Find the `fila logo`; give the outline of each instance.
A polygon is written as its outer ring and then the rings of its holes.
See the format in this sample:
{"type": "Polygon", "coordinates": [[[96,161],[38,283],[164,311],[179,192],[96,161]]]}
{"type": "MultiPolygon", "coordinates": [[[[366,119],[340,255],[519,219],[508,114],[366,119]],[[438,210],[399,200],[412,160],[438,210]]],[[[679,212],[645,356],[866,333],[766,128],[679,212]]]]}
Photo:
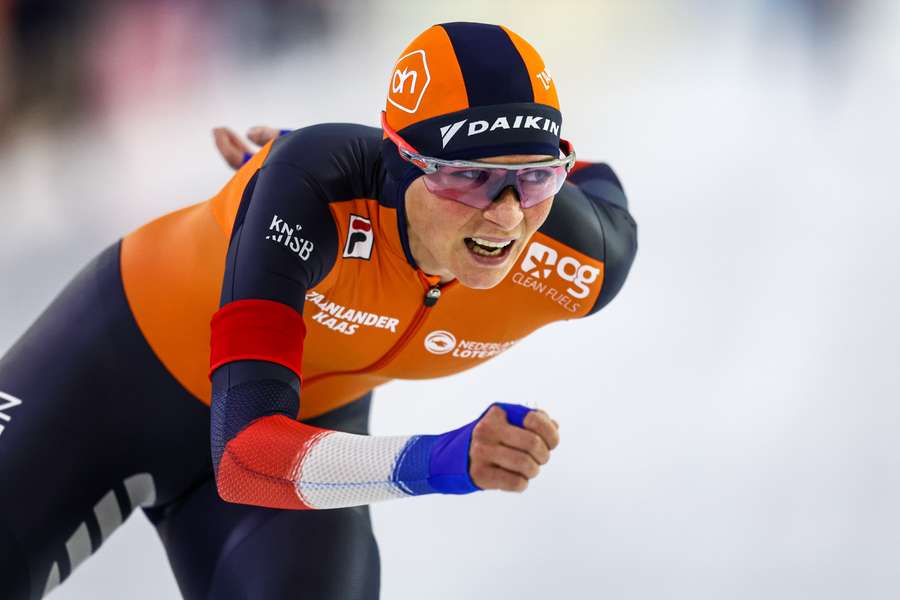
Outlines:
{"type": "Polygon", "coordinates": [[[587,297],[591,291],[589,285],[596,281],[600,273],[600,268],[586,264],[582,264],[572,256],[564,256],[561,260],[557,251],[538,242],[532,242],[527,251],[521,265],[521,269],[535,279],[547,279],[552,274],[554,265],[558,276],[573,285],[567,291],[572,297],[582,299],[587,297]]]}
{"type": "Polygon", "coordinates": [[[390,91],[388,97],[388,102],[399,109],[410,114],[417,112],[430,81],[430,75],[424,50],[416,50],[405,55],[398,60],[391,78],[390,91]]]}
{"type": "Polygon", "coordinates": [[[536,75],[542,84],[545,90],[549,90],[551,85],[552,79],[548,71],[545,69],[536,75]]]}
{"type": "Polygon", "coordinates": [[[374,238],[371,221],[363,217],[356,215],[350,215],[349,225],[347,239],[342,256],[345,258],[357,258],[366,260],[370,259],[373,246],[374,238]]]}
{"type": "Polygon", "coordinates": [[[1,436],[6,426],[2,422],[4,421],[8,423],[12,420],[10,415],[6,414],[4,411],[18,406],[22,404],[21,400],[11,395],[1,392],[0,391],[0,434],[1,436]]]}
{"type": "MultiPolygon", "coordinates": [[[[498,116],[492,123],[485,120],[480,120],[469,122],[467,130],[467,137],[493,131],[497,129],[534,129],[546,131],[553,135],[559,135],[560,125],[547,117],[528,115],[498,116]]],[[[447,145],[468,120],[464,119],[453,124],[440,127],[440,133],[442,140],[442,148],[446,148],[447,145]]]]}
{"type": "Polygon", "coordinates": [[[314,243],[298,236],[303,227],[298,224],[292,227],[281,218],[274,214],[269,229],[269,234],[264,238],[288,248],[304,261],[308,259],[314,249],[314,243]]]}

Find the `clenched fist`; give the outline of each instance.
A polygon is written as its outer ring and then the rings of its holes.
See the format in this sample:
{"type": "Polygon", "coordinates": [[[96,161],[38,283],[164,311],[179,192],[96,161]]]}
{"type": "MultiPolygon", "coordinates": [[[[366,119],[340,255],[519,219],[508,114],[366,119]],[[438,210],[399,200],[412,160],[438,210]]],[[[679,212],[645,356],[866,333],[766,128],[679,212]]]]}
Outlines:
{"type": "Polygon", "coordinates": [[[488,410],[474,427],[469,451],[471,479],[479,488],[521,492],[527,488],[529,480],[537,476],[541,466],[549,462],[550,452],[559,445],[559,424],[542,410],[532,410],[527,413],[522,423],[524,428],[510,423],[503,408],[495,405],[488,410]]]}

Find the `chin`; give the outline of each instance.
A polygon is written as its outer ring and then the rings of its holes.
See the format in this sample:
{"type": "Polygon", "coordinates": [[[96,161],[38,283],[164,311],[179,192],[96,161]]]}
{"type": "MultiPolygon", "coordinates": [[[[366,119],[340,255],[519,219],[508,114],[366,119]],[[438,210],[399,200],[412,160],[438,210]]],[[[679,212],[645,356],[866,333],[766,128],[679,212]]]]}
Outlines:
{"type": "Polygon", "coordinates": [[[473,263],[467,255],[459,256],[454,275],[462,286],[474,289],[491,289],[500,284],[507,276],[520,256],[522,247],[515,248],[503,264],[493,267],[483,266],[473,263]]]}
{"type": "Polygon", "coordinates": [[[460,283],[464,286],[473,289],[490,289],[496,287],[504,278],[489,278],[475,278],[477,279],[467,280],[460,279],[460,283]]]}
{"type": "Polygon", "coordinates": [[[456,275],[460,284],[466,287],[474,289],[490,289],[500,284],[505,278],[511,269],[508,267],[504,269],[468,269],[456,275]]]}

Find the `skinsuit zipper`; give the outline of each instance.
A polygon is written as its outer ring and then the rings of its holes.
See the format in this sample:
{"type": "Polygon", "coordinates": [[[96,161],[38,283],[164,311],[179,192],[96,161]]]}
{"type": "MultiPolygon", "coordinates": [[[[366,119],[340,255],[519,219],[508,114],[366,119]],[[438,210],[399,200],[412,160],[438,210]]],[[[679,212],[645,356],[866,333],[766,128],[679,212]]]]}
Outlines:
{"type": "Polygon", "coordinates": [[[390,364],[403,349],[408,345],[409,341],[418,331],[427,319],[431,309],[445,292],[456,283],[455,279],[441,287],[439,283],[432,283],[421,271],[417,271],[418,276],[425,290],[422,306],[418,309],[409,326],[398,340],[387,352],[374,362],[367,366],[360,369],[343,371],[336,371],[315,375],[303,381],[302,386],[307,387],[324,378],[337,375],[362,374],[379,370],[390,364]]]}

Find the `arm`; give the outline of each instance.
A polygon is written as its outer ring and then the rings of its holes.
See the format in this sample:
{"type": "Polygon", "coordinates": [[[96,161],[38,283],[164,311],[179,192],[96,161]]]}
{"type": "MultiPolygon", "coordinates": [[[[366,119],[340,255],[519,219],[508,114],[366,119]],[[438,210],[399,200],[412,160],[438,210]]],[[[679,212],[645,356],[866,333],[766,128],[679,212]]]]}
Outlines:
{"type": "Polygon", "coordinates": [[[224,500],[270,507],[302,509],[353,506],[393,498],[432,493],[460,494],[488,488],[522,490],[549,456],[549,447],[555,446],[555,428],[544,414],[509,404],[504,411],[488,411],[469,425],[441,435],[387,437],[361,436],[319,429],[296,421],[300,399],[304,326],[301,314],[306,291],[323,279],[333,266],[338,248],[337,232],[320,181],[335,181],[346,175],[327,171],[349,164],[348,160],[332,160],[326,139],[329,129],[323,126],[300,131],[281,141],[245,190],[230,242],[220,309],[213,318],[211,365],[213,392],[211,419],[211,448],[218,490],[224,500]],[[320,164],[304,165],[290,161],[290,143],[305,157],[321,156],[320,164]],[[511,457],[509,447],[522,449],[511,457]]]}
{"type": "Polygon", "coordinates": [[[282,419],[293,420],[298,412],[304,329],[301,313],[306,291],[322,279],[333,266],[337,249],[337,232],[326,203],[298,166],[272,155],[246,187],[230,239],[220,309],[212,320],[211,370],[213,387],[211,422],[212,457],[220,493],[226,500],[270,506],[300,506],[290,487],[291,470],[303,443],[289,449],[274,445],[283,439],[270,431],[282,419]]]}

